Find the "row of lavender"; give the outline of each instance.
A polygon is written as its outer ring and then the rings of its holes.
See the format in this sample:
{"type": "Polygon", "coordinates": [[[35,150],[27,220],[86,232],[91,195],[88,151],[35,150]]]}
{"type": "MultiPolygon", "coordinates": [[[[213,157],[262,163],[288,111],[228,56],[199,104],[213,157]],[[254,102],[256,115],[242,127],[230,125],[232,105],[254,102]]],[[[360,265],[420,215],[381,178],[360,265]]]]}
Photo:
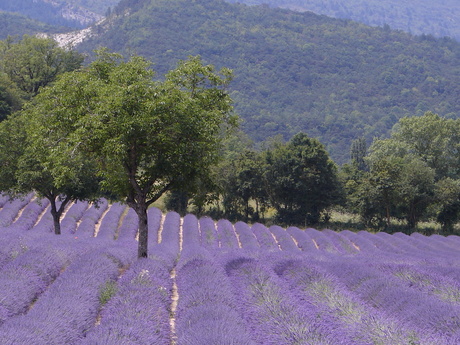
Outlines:
{"type": "MultiPolygon", "coordinates": [[[[209,218],[205,217],[198,221],[198,231],[199,243],[208,248],[221,248],[225,250],[239,248],[250,250],[261,249],[273,251],[279,250],[288,251],[318,251],[322,254],[328,253],[332,254],[353,255],[369,252],[381,251],[396,254],[410,253],[416,255],[421,252],[428,253],[438,256],[440,250],[447,259],[451,252],[456,252],[460,239],[456,236],[443,237],[435,235],[428,238],[418,234],[408,236],[400,233],[391,236],[385,233],[373,234],[365,232],[353,233],[349,231],[343,231],[339,233],[329,230],[318,231],[314,229],[302,230],[292,227],[285,230],[278,226],[266,227],[261,224],[255,224],[251,227],[244,223],[239,222],[234,225],[224,219],[216,223],[209,218]]],[[[121,204],[108,205],[107,201],[103,201],[97,205],[90,205],[84,202],[79,202],[72,205],[66,213],[62,220],[62,233],[79,238],[86,238],[95,237],[107,239],[131,239],[136,236],[137,222],[137,217],[134,211],[121,204]]],[[[32,229],[37,232],[52,232],[53,226],[46,199],[38,201],[33,199],[33,195],[28,195],[26,198],[9,203],[5,197],[0,198],[0,229],[4,228],[10,231],[24,231],[32,229]]],[[[161,240],[161,212],[157,209],[153,208],[149,210],[150,228],[149,245],[154,245],[161,240]]]]}
{"type": "Polygon", "coordinates": [[[198,220],[189,214],[184,220],[184,248],[178,263],[178,289],[184,291],[187,297],[179,299],[178,326],[178,344],[200,344],[196,337],[205,337],[207,343],[240,344],[460,344],[460,262],[459,239],[454,236],[447,238],[437,236],[372,234],[365,232],[360,233],[307,230],[303,231],[296,228],[265,227],[259,224],[250,227],[242,222],[233,226],[227,221],[221,220],[215,225],[208,217],[198,220]],[[214,326],[206,329],[206,323],[214,326]]]}
{"type": "Polygon", "coordinates": [[[102,206],[98,209],[77,203],[66,214],[66,233],[72,235],[59,238],[43,233],[46,215],[39,222],[28,214],[42,215],[45,205],[32,206],[31,198],[17,206],[16,215],[8,203],[0,204],[0,220],[5,209],[12,220],[0,230],[0,343],[5,344],[168,344],[172,342],[181,344],[458,344],[460,323],[460,273],[457,237],[395,235],[307,230],[270,228],[257,224],[251,227],[241,222],[234,225],[223,220],[216,223],[208,218],[197,219],[190,214],[182,220],[176,213],[169,212],[164,219],[157,209],[150,209],[150,259],[135,260],[135,216],[122,206],[102,206]],[[177,308],[172,308],[173,293],[176,288],[179,297],[177,308]]]}

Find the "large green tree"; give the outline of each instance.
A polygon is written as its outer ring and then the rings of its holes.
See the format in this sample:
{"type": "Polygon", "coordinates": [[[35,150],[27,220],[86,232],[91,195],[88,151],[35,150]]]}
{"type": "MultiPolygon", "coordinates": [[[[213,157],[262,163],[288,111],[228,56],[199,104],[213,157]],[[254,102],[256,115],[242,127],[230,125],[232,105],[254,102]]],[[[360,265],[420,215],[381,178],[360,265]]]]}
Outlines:
{"type": "Polygon", "coordinates": [[[19,90],[17,88],[9,79],[5,74],[0,72],[0,122],[7,118],[7,116],[16,111],[20,109],[22,105],[22,101],[19,90]]]}
{"type": "Polygon", "coordinates": [[[320,219],[321,214],[327,207],[341,202],[341,190],[335,165],[329,157],[323,145],[317,140],[309,137],[303,133],[298,133],[286,144],[277,144],[271,149],[266,152],[265,161],[265,179],[271,204],[276,209],[278,220],[284,223],[307,224],[316,224],[320,219]]]}
{"type": "Polygon", "coordinates": [[[98,58],[86,68],[80,71],[68,73],[50,88],[47,96],[40,99],[43,112],[52,120],[48,130],[58,129],[69,121],[75,126],[70,138],[72,145],[65,149],[71,152],[82,152],[96,160],[102,188],[116,198],[124,200],[139,216],[139,257],[147,257],[148,229],[147,208],[168,190],[179,189],[186,191],[197,184],[189,182],[208,175],[210,166],[218,160],[218,150],[224,125],[233,125],[235,121],[231,114],[232,104],[225,87],[231,79],[231,71],[224,68],[217,73],[211,65],[203,65],[199,57],[192,57],[178,64],[177,68],[170,71],[162,81],[153,80],[154,73],[150,68],[150,62],[136,56],[125,62],[121,56],[103,50],[98,52],[98,58]]]}

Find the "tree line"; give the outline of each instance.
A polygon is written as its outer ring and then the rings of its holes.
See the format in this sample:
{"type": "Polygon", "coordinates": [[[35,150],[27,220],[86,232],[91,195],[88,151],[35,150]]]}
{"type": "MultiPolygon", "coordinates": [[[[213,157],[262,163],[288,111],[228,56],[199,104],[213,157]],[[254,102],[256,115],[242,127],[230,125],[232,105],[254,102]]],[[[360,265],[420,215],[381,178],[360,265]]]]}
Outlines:
{"type": "MultiPolygon", "coordinates": [[[[423,116],[404,117],[395,125],[389,138],[375,138],[369,147],[364,137],[355,139],[351,145],[349,162],[339,167],[331,161],[323,144],[301,132],[285,143],[280,140],[272,140],[259,149],[251,148],[251,142],[235,138],[240,147],[228,145],[229,149],[224,160],[215,168],[216,184],[210,204],[212,212],[219,217],[250,222],[264,222],[268,209],[276,212],[270,220],[284,225],[316,226],[319,222],[327,223],[330,218],[330,211],[336,209],[359,215],[365,229],[384,230],[390,231],[395,220],[404,223],[407,232],[415,231],[420,221],[436,221],[445,234],[453,233],[455,225],[460,219],[460,119],[448,119],[427,111],[423,116]]],[[[176,191],[168,196],[166,204],[169,209],[184,213],[187,205],[195,206],[195,212],[201,212],[203,208],[198,206],[194,199],[176,191]]]]}
{"type": "Polygon", "coordinates": [[[262,222],[269,218],[278,223],[288,225],[313,226],[328,219],[331,209],[338,207],[359,215],[367,228],[384,229],[390,227],[392,219],[405,220],[408,229],[414,229],[421,220],[434,219],[441,224],[444,232],[451,233],[460,216],[460,120],[443,118],[431,112],[417,117],[404,117],[395,126],[389,138],[374,140],[368,148],[364,137],[352,142],[350,162],[339,167],[331,160],[323,144],[305,133],[297,133],[287,143],[277,136],[257,147],[237,127],[238,120],[233,110],[228,88],[233,73],[225,67],[218,71],[211,65],[205,65],[199,57],[189,57],[159,79],[148,61],[136,55],[126,59],[105,49],[99,50],[94,61],[84,67],[82,54],[57,47],[51,40],[26,36],[21,41],[7,40],[0,43],[0,78],[3,82],[0,96],[4,117],[0,124],[0,190],[14,197],[33,191],[40,197],[49,199],[56,233],[60,234],[60,217],[70,201],[86,200],[96,202],[102,197],[127,203],[139,216],[139,257],[147,256],[147,208],[165,194],[167,207],[181,213],[192,212],[248,222],[262,222]]]}

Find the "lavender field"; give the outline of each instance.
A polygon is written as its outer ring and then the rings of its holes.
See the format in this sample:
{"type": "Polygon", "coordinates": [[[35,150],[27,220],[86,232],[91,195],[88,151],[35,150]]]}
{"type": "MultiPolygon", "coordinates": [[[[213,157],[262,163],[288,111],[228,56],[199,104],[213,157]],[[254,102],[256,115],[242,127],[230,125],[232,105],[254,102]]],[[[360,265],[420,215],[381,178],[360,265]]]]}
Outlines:
{"type": "Polygon", "coordinates": [[[260,224],[231,223],[225,220],[215,221],[205,217],[198,219],[192,215],[181,218],[174,211],[164,215],[156,208],[149,209],[149,259],[137,259],[136,214],[124,205],[101,203],[99,208],[80,202],[70,206],[62,219],[62,236],[54,236],[52,220],[46,201],[37,202],[31,194],[23,200],[9,201],[0,197],[0,345],[85,344],[226,345],[267,344],[348,344],[352,345],[371,344],[460,344],[460,237],[450,237],[358,232],[272,227],[268,228],[260,224]]]}

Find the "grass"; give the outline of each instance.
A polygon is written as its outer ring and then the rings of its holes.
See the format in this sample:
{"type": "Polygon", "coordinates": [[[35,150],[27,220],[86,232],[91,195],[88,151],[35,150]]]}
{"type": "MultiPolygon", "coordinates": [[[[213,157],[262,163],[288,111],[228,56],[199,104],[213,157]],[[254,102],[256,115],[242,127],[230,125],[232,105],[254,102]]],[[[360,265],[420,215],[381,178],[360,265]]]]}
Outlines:
{"type": "Polygon", "coordinates": [[[329,213],[330,219],[326,222],[320,223],[313,227],[317,229],[323,229],[327,228],[333,230],[335,230],[366,231],[373,233],[384,231],[390,233],[403,232],[401,233],[409,234],[416,232],[426,235],[436,234],[445,235],[453,234],[456,235],[460,235],[460,224],[456,224],[453,233],[446,234],[441,230],[441,225],[433,220],[430,220],[419,222],[415,229],[409,229],[405,221],[393,218],[392,217],[390,227],[378,229],[366,226],[360,219],[359,215],[337,210],[331,210],[329,213]]]}
{"type": "Polygon", "coordinates": [[[100,288],[99,295],[99,301],[102,307],[103,306],[112,298],[112,297],[117,291],[117,283],[114,281],[109,280],[100,288]]]}

